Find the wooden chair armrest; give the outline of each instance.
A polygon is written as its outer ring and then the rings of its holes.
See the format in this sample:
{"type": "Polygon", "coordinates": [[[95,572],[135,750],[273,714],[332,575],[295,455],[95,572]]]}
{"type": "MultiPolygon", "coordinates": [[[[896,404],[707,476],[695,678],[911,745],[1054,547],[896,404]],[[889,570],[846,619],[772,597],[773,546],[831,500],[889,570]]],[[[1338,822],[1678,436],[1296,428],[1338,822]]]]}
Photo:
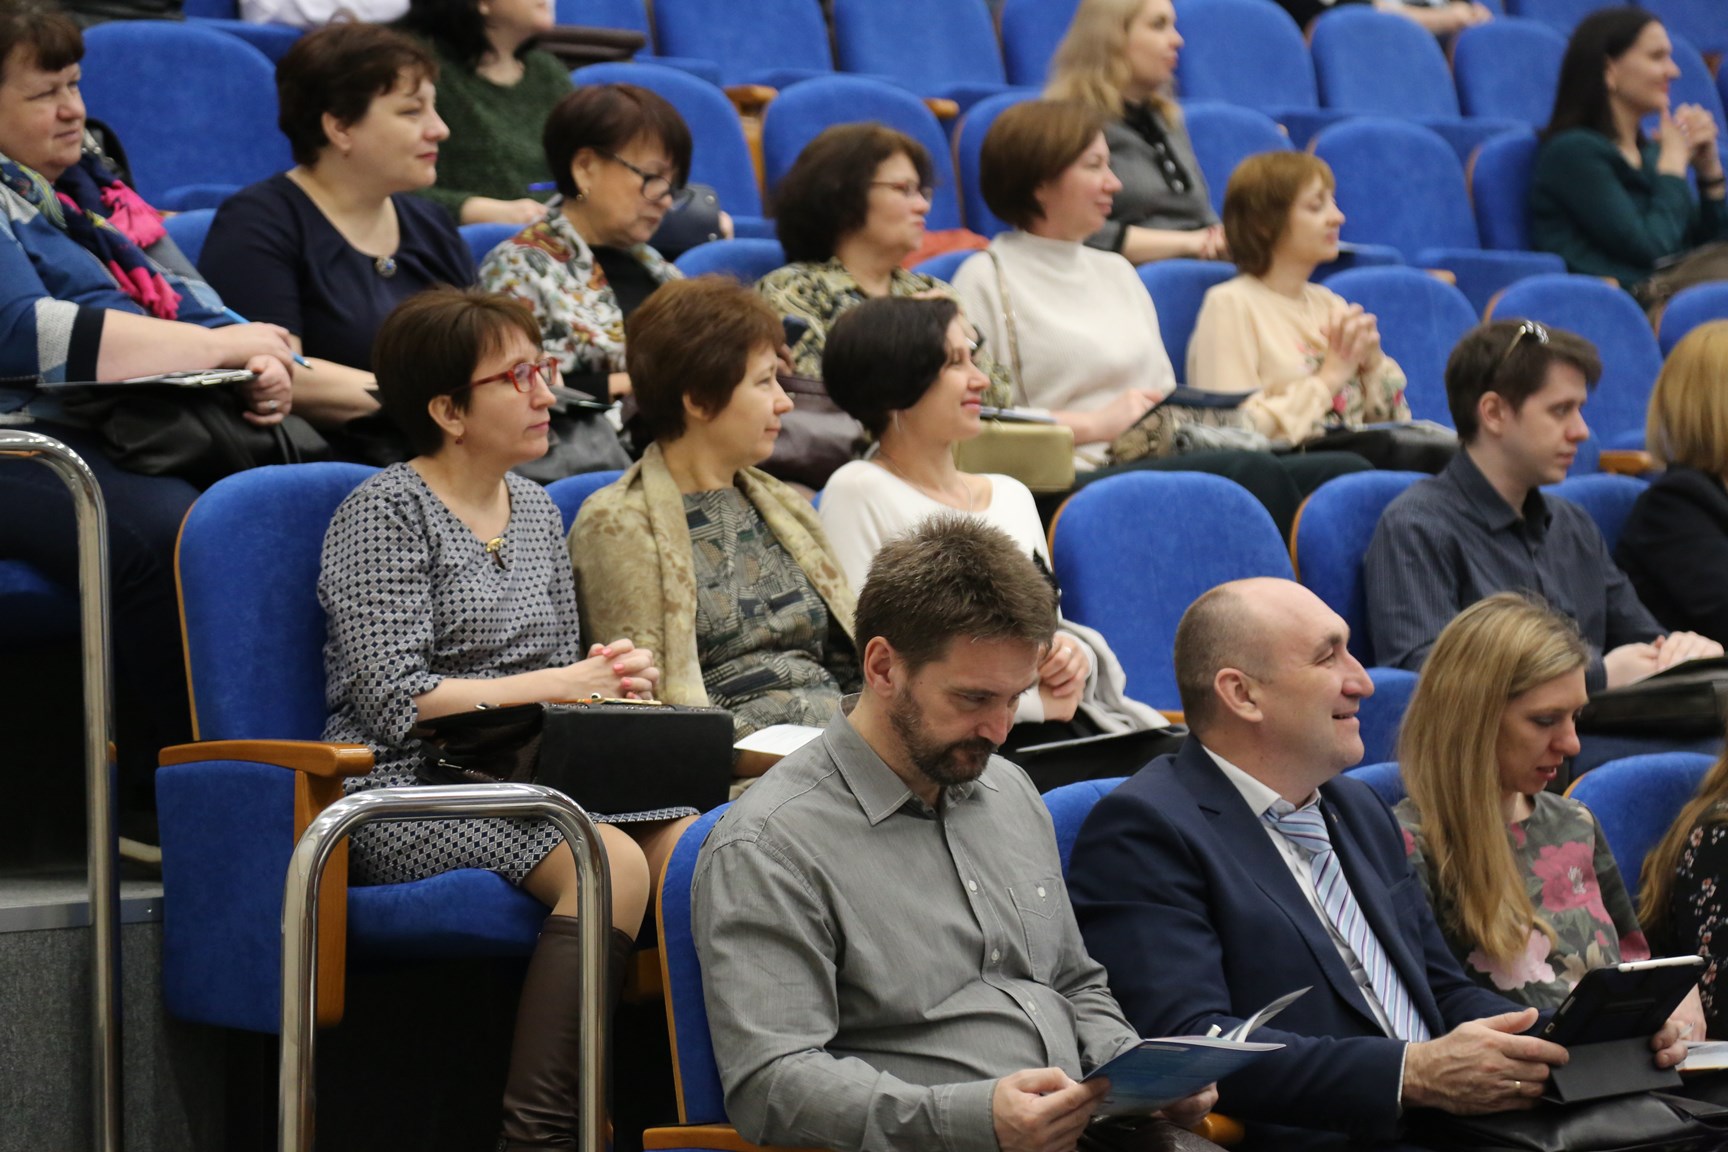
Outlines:
{"type": "Polygon", "coordinates": [[[1649,451],[1629,449],[1607,449],[1599,453],[1598,463],[1599,469],[1603,472],[1637,477],[1660,469],[1654,456],[1649,451]]]}
{"type": "Polygon", "coordinates": [[[1210,1113],[1193,1129],[1195,1133],[1217,1144],[1224,1146],[1232,1146],[1241,1143],[1245,1137],[1245,1129],[1241,1123],[1228,1117],[1215,1113],[1210,1113]]]}
{"type": "Polygon", "coordinates": [[[158,762],[164,766],[219,760],[237,760],[270,764],[311,776],[334,779],[367,775],[375,765],[371,749],[364,745],[285,740],[230,740],[189,743],[162,748],[158,762]]]}
{"type": "Polygon", "coordinates": [[[1441,282],[1455,287],[1457,282],[1456,274],[1450,270],[1438,268],[1428,268],[1423,269],[1427,274],[1441,282]]]}
{"type": "Polygon", "coordinates": [[[1169,710],[1160,710],[1161,714],[1172,724],[1185,724],[1185,713],[1180,710],[1169,710]]]}
{"type": "Polygon", "coordinates": [[[642,1135],[642,1146],[646,1152],[669,1149],[707,1149],[716,1152],[819,1152],[812,1149],[790,1149],[777,1146],[757,1145],[742,1138],[730,1124],[706,1124],[647,1128],[642,1135]]]}
{"type": "Polygon", "coordinates": [[[724,92],[734,105],[741,117],[760,116],[764,107],[778,95],[778,90],[770,86],[759,84],[738,84],[725,87],[724,92]]]}
{"type": "Polygon", "coordinates": [[[923,101],[926,106],[939,120],[950,121],[958,117],[960,110],[958,103],[951,99],[935,97],[926,97],[923,101]]]}

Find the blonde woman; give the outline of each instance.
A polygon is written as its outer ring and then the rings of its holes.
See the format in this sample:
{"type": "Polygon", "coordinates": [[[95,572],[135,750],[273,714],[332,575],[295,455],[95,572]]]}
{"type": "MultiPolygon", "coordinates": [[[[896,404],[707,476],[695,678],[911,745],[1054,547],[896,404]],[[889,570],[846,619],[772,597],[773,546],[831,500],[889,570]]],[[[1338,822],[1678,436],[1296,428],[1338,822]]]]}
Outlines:
{"type": "Polygon", "coordinates": [[[1108,222],[1086,241],[1092,246],[1118,252],[1135,264],[1170,258],[1227,259],[1229,250],[1171,89],[1182,40],[1172,0],[1083,0],[1052,60],[1046,97],[1083,103],[1103,114],[1111,168],[1121,183],[1108,222]]]}
{"type": "MultiPolygon", "coordinates": [[[[1584,675],[1590,651],[1570,621],[1541,603],[1516,593],[1499,593],[1466,608],[1442,631],[1429,657],[1400,734],[1400,761],[1409,796],[1396,807],[1411,856],[1447,942],[1471,976],[1516,1001],[1541,1008],[1558,1007],[1587,970],[1651,956],[1625,886],[1595,816],[1583,804],[1545,790],[1579,746],[1574,717],[1587,700],[1584,675]]],[[[1702,1011],[1694,994],[1676,1014],[1702,1032],[1702,1011]]]]}
{"type": "Polygon", "coordinates": [[[1647,448],[1667,470],[1639,497],[1614,553],[1615,562],[1629,575],[1639,598],[1667,629],[1692,631],[1728,643],[1728,587],[1721,578],[1728,565],[1728,395],[1722,388],[1722,368],[1728,361],[1728,320],[1716,320],[1694,329],[1671,351],[1652,392],[1647,421],[1647,448]]]}
{"type": "Polygon", "coordinates": [[[1644,860],[1638,914],[1652,941],[1665,952],[1676,954],[1697,953],[1708,961],[1698,988],[1710,1039],[1728,1038],[1728,1022],[1722,1021],[1718,975],[1728,954],[1728,932],[1725,928],[1724,906],[1728,889],[1728,753],[1724,753],[1707,773],[1696,794],[1681,811],[1668,833],[1644,860]]]}

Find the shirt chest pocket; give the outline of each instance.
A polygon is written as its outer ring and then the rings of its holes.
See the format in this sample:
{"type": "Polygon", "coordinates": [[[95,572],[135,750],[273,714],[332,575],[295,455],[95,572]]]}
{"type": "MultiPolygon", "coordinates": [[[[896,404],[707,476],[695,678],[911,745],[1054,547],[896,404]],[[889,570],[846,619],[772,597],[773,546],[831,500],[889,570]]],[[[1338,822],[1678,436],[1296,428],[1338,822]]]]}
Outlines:
{"type": "Polygon", "coordinates": [[[1047,876],[1013,884],[1008,888],[1023,934],[1032,977],[1040,981],[1050,981],[1059,967],[1066,933],[1067,913],[1066,897],[1060,876],[1047,876]]]}

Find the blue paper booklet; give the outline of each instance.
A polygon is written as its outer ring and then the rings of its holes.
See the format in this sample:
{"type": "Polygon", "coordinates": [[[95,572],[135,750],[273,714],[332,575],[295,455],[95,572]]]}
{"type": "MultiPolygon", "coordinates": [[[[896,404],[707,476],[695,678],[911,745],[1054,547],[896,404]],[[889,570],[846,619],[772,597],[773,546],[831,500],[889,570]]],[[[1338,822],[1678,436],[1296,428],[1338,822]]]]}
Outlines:
{"type": "Polygon", "coordinates": [[[1280,1049],[1284,1044],[1250,1042],[1246,1037],[1310,990],[1306,986],[1276,999],[1225,1035],[1156,1038],[1144,1040],[1091,1072],[1085,1079],[1104,1078],[1111,1080],[1111,1090],[1096,1110],[1095,1117],[1149,1114],[1190,1095],[1256,1061],[1266,1053],[1280,1049]]]}

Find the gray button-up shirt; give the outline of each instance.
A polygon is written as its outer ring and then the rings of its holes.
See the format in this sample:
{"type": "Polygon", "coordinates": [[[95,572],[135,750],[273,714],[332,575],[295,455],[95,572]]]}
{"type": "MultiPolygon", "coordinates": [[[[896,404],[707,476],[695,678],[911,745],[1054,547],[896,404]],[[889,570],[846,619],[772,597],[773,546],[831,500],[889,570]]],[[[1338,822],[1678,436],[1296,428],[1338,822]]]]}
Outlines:
{"type": "Polygon", "coordinates": [[[1055,1065],[1077,1078],[1136,1042],[1107,986],[1104,971],[1084,950],[1065,889],[1050,817],[1023,771],[995,757],[975,783],[946,788],[938,810],[923,805],[842,716],[818,739],[786,758],[739,799],[711,833],[696,867],[693,919],[712,1033],[730,1119],[752,1141],[850,1150],[915,1148],[997,1152],[990,1104],[996,1078],[1023,1069],[1055,1065]]]}

